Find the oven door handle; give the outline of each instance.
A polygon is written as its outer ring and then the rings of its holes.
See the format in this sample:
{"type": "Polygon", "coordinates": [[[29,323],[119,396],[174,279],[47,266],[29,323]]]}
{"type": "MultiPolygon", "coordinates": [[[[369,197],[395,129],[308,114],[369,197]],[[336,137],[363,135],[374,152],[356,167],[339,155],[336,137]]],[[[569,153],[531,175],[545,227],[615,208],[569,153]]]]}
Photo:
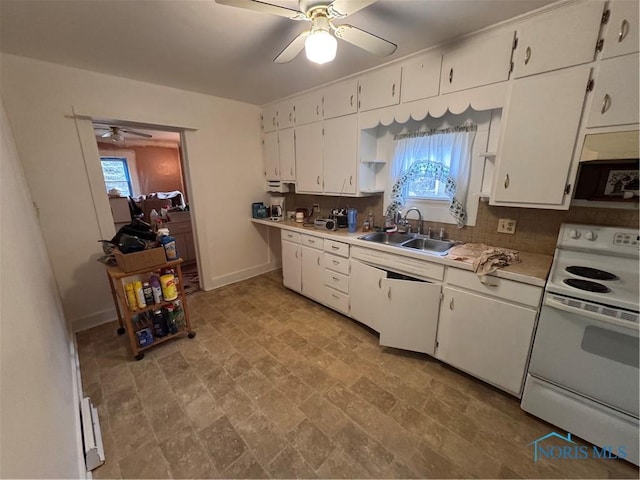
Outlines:
{"type": "Polygon", "coordinates": [[[605,315],[568,306],[551,298],[547,298],[544,303],[550,307],[586,317],[605,323],[632,330],[636,332],[640,329],[640,325],[636,323],[618,319],[609,317],[605,315]]]}

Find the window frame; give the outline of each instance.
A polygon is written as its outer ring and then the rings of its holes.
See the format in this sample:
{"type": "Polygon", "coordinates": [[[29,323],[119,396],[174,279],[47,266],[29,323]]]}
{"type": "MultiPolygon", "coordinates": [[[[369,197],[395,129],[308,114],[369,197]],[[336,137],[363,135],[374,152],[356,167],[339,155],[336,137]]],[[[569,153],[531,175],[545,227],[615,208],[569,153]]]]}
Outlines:
{"type": "MultiPolygon", "coordinates": [[[[124,170],[126,181],[129,191],[129,195],[124,196],[134,196],[134,193],[131,175],[127,157],[123,156],[102,156],[101,154],[100,159],[101,168],[106,189],[108,193],[113,187],[109,187],[108,183],[115,183],[115,182],[106,180],[104,177],[104,162],[112,162],[119,161],[124,166],[124,170]]],[[[122,181],[118,181],[118,183],[122,183],[122,181]]]]}

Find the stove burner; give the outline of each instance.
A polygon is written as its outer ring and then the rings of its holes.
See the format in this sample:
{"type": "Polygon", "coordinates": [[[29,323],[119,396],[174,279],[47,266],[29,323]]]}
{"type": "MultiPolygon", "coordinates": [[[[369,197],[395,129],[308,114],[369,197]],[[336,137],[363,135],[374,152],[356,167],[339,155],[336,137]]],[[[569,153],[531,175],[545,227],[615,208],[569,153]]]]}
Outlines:
{"type": "Polygon", "coordinates": [[[593,282],[588,280],[576,279],[571,278],[563,280],[564,283],[575,288],[591,292],[600,293],[609,293],[610,289],[606,286],[599,283],[593,282]]]}
{"type": "Polygon", "coordinates": [[[574,266],[568,266],[565,270],[570,273],[574,274],[578,276],[591,279],[604,281],[613,280],[618,280],[617,276],[611,273],[597,269],[592,268],[588,267],[574,266]]]}

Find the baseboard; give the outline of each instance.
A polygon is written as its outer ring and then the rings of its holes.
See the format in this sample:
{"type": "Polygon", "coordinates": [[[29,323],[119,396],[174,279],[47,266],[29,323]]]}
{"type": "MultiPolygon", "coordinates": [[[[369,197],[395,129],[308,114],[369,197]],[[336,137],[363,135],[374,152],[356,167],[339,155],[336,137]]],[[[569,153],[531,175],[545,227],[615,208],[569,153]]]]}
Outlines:
{"type": "Polygon", "coordinates": [[[244,280],[281,268],[281,262],[274,261],[243,270],[217,277],[210,278],[208,284],[204,286],[204,290],[208,291],[244,280]]]}
{"type": "Polygon", "coordinates": [[[78,352],[77,339],[74,331],[71,335],[70,343],[72,376],[73,384],[74,409],[76,422],[75,427],[78,449],[78,478],[93,479],[91,472],[87,471],[84,453],[83,442],[83,435],[81,421],[81,414],[80,407],[83,396],[82,380],[81,375],[78,352]]]}
{"type": "Polygon", "coordinates": [[[117,320],[117,314],[115,308],[111,308],[109,309],[103,310],[78,319],[72,320],[72,329],[74,333],[92,328],[112,321],[117,320]]]}

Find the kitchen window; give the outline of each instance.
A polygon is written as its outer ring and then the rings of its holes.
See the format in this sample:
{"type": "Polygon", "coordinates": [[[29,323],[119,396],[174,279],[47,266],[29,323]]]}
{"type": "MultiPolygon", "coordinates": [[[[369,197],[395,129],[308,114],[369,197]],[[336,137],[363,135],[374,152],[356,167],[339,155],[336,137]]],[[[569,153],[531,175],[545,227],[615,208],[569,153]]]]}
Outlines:
{"type": "Polygon", "coordinates": [[[101,165],[106,188],[107,192],[113,189],[119,190],[121,196],[132,196],[133,193],[127,158],[123,157],[100,157],[101,165]]]}
{"type": "Polygon", "coordinates": [[[466,224],[467,216],[465,206],[470,174],[472,148],[477,128],[476,124],[468,123],[457,127],[422,131],[399,134],[394,136],[394,149],[389,178],[389,201],[386,212],[394,213],[404,208],[407,202],[418,200],[434,201],[442,205],[447,204],[449,213],[460,228],[466,224]]]}

